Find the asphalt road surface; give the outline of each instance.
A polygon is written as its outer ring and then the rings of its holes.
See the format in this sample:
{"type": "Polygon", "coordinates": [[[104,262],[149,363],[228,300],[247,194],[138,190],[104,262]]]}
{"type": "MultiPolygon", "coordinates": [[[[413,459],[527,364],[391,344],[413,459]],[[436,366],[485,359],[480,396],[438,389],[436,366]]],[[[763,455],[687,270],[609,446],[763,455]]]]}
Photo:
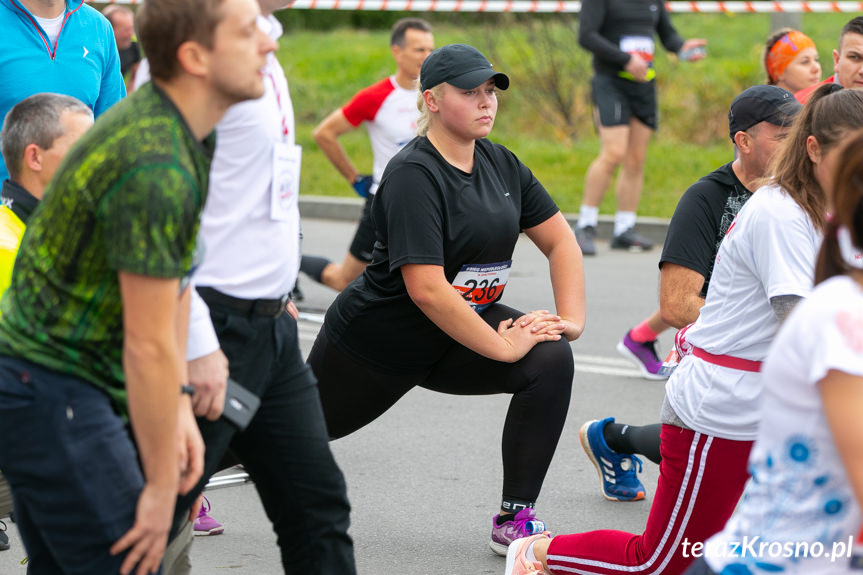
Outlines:
{"type": "MultiPolygon", "coordinates": [[[[502,575],[505,562],[488,548],[492,517],[498,510],[501,485],[500,435],[510,396],[447,396],[416,388],[374,423],[332,445],[347,480],[352,507],[352,527],[358,571],[367,574],[429,575],[461,573],[502,575]]],[[[659,245],[650,252],[638,254],[608,250],[608,243],[598,242],[599,255],[586,261],[588,322],[583,336],[572,344],[576,370],[568,420],[537,505],[538,515],[555,534],[606,528],[640,531],[646,519],[657,477],[657,467],[646,460],[642,477],[649,493],[645,502],[612,503],[601,498],[596,472],[579,445],[578,429],[585,420],[614,416],[621,422],[639,424],[656,423],[663,395],[663,383],[642,380],[634,367],[614,350],[625,331],[657,307],[659,245]]],[[[194,574],[279,575],[282,571],[275,538],[252,483],[207,490],[213,517],[226,525],[223,536],[197,537],[193,549],[194,574]]],[[[520,239],[503,302],[520,310],[554,309],[546,259],[524,236],[520,239]]],[[[311,219],[304,220],[304,252],[342,259],[354,231],[354,223],[311,219]]],[[[306,296],[300,330],[303,351],[307,355],[319,328],[320,314],[336,294],[303,276],[300,284],[306,296]]],[[[12,548],[0,553],[0,575],[26,572],[19,563],[25,554],[13,523],[8,525],[12,548]]],[[[662,356],[673,338],[669,332],[660,339],[662,356]]]]}

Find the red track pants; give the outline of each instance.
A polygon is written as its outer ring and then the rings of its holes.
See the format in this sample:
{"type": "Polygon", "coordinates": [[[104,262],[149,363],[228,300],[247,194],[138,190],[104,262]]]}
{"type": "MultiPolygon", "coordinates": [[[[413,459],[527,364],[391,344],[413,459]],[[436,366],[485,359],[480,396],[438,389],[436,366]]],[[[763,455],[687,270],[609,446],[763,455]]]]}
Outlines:
{"type": "Polygon", "coordinates": [[[635,575],[659,574],[680,575],[691,562],[691,543],[704,541],[723,528],[738,502],[748,477],[747,464],[752,442],[727,440],[664,424],[661,431],[661,453],[660,476],[645,530],[641,535],[611,530],[602,530],[554,537],[548,550],[548,567],[556,575],[572,574],[635,575]],[[689,541],[690,557],[684,557],[682,542],[689,541]]]}

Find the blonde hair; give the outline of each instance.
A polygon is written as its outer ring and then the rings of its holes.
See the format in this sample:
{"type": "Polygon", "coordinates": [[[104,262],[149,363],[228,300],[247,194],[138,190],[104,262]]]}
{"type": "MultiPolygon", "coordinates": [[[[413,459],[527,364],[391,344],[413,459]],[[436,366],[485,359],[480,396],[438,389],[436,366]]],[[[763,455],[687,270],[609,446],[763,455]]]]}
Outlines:
{"type": "MultiPolygon", "coordinates": [[[[424,93],[420,91],[417,102],[417,107],[420,113],[420,114],[417,120],[417,135],[422,137],[426,135],[430,126],[431,116],[431,112],[426,105],[424,97],[424,93]]],[[[443,85],[439,84],[429,89],[430,93],[437,99],[441,98],[443,90],[443,85]]]]}

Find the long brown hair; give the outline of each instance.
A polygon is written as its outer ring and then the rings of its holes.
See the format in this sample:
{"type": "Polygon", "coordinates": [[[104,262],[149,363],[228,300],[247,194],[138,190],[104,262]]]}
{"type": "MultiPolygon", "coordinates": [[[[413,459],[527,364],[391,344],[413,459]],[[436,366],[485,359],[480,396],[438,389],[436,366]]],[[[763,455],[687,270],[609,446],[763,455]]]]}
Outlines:
{"type": "Polygon", "coordinates": [[[815,280],[816,284],[836,275],[847,274],[851,267],[845,262],[838,243],[837,232],[841,226],[849,231],[852,245],[858,250],[863,249],[863,130],[845,142],[835,175],[834,194],[834,212],[825,229],[825,237],[816,263],[815,280]]]}
{"type": "Polygon", "coordinates": [[[845,90],[835,84],[828,84],[817,88],[806,105],[796,118],[790,133],[771,170],[771,182],[779,185],[807,214],[816,227],[823,230],[826,216],[826,203],[825,192],[815,176],[815,166],[809,157],[807,149],[807,138],[813,135],[818,143],[822,154],[826,153],[842,142],[849,132],[863,128],[863,90],[845,90]]]}

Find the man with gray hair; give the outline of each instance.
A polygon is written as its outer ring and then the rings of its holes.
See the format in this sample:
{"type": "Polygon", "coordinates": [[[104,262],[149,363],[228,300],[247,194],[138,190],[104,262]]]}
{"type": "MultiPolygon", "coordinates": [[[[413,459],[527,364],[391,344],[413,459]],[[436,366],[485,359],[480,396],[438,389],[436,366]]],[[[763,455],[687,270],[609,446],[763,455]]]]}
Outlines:
{"type": "MultiPolygon", "coordinates": [[[[27,221],[43,196],[46,188],[60,162],[74,142],[93,124],[93,113],[86,105],[74,98],[57,94],[43,93],[28,97],[13,107],[6,116],[1,135],[2,153],[11,177],[2,183],[0,214],[0,296],[9,285],[16,255],[27,221]]],[[[0,519],[12,513],[12,498],[7,482],[0,472],[0,519]]],[[[8,536],[0,530],[0,550],[9,549],[8,536]]]]}
{"type": "Polygon", "coordinates": [[[72,145],[93,125],[94,119],[92,110],[80,101],[72,97],[53,93],[40,93],[26,98],[14,106],[6,116],[0,136],[2,143],[2,154],[9,172],[9,178],[2,182],[0,217],[0,295],[9,285],[16,253],[28,219],[42,198],[49,183],[61,161],[72,145]]]}

